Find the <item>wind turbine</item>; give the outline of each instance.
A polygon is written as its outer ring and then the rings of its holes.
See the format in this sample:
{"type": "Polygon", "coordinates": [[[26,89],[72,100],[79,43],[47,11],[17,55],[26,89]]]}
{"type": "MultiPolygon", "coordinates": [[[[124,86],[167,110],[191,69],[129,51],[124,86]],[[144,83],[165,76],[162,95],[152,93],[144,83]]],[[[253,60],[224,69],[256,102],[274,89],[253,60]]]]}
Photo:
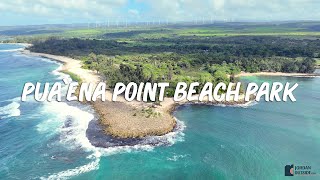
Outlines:
{"type": "Polygon", "coordinates": [[[119,24],[119,19],[117,17],[116,21],[116,25],[118,28],[119,24]]]}

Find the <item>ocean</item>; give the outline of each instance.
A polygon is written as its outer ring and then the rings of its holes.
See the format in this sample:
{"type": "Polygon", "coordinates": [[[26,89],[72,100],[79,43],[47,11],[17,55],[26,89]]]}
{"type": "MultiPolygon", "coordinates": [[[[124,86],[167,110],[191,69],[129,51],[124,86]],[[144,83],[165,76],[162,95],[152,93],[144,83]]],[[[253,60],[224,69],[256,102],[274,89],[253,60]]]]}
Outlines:
{"type": "Polygon", "coordinates": [[[298,102],[258,102],[245,106],[222,106],[188,105],[179,107],[174,113],[181,127],[176,131],[164,136],[147,138],[146,141],[154,140],[164,142],[159,145],[151,145],[147,143],[138,144],[133,146],[118,146],[107,148],[99,148],[92,145],[87,137],[87,130],[90,122],[98,120],[91,106],[75,102],[70,103],[62,102],[36,102],[30,95],[27,102],[19,102],[24,82],[57,82],[69,76],[58,72],[60,64],[44,58],[23,55],[18,50],[24,46],[15,44],[0,44],[0,179],[171,179],[284,179],[284,166],[290,164],[311,166],[313,171],[320,175],[320,110],[320,78],[282,77],[244,77],[241,81],[250,82],[285,82],[298,83],[299,87],[293,92],[298,102]]]}

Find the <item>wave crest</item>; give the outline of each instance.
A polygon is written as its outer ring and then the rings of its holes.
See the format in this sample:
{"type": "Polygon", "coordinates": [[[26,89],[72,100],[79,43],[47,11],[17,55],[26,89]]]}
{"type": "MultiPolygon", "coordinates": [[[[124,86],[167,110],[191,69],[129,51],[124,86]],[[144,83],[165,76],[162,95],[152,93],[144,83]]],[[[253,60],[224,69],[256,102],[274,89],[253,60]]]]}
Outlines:
{"type": "Polygon", "coordinates": [[[21,113],[19,107],[20,107],[20,103],[19,103],[15,101],[14,101],[9,104],[5,106],[1,107],[0,108],[0,117],[3,118],[15,117],[20,116],[21,113]]]}
{"type": "Polygon", "coordinates": [[[89,172],[93,170],[96,170],[99,166],[100,159],[96,159],[96,160],[85,165],[77,167],[73,169],[71,169],[64,171],[58,172],[60,173],[53,174],[47,177],[42,177],[39,179],[48,180],[65,179],[70,177],[78,175],[84,173],[89,172]]]}
{"type": "Polygon", "coordinates": [[[10,49],[0,50],[0,52],[14,52],[24,50],[24,48],[18,48],[16,49],[10,49]]]}

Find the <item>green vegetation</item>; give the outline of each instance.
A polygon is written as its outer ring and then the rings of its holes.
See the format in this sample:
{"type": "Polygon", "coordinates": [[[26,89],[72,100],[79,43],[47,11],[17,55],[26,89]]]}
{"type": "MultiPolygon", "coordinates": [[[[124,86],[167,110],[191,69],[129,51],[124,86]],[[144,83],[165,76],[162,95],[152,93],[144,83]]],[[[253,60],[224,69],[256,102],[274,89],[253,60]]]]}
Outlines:
{"type": "Polygon", "coordinates": [[[193,37],[186,38],[173,38],[145,39],[129,43],[115,41],[117,40],[59,39],[51,38],[44,42],[38,42],[30,49],[33,51],[59,55],[71,56],[83,60],[83,67],[94,70],[101,74],[105,77],[110,88],[113,88],[117,82],[122,82],[126,84],[130,82],[134,82],[138,83],[143,82],[169,82],[171,86],[167,89],[166,96],[173,96],[175,85],[181,81],[189,83],[194,82],[200,82],[199,91],[206,82],[211,82],[215,84],[222,82],[228,83],[234,80],[233,76],[243,71],[250,72],[266,71],[273,72],[275,71],[309,73],[314,71],[315,67],[315,58],[319,56],[320,40],[290,39],[275,37],[265,37],[255,36],[246,37],[240,36],[234,37],[197,38],[193,37]],[[170,45],[163,45],[164,42],[170,45]],[[232,75],[230,79],[228,75],[232,75]]]}
{"type": "Polygon", "coordinates": [[[196,25],[188,24],[174,24],[158,26],[157,25],[149,26],[144,25],[136,26],[120,27],[103,25],[96,27],[92,23],[88,29],[88,24],[56,25],[52,25],[17,27],[0,27],[0,36],[12,36],[15,38],[9,38],[4,42],[24,42],[41,41],[50,37],[53,36],[61,38],[108,39],[113,39],[119,41],[128,41],[146,39],[151,39],[198,36],[196,37],[216,37],[239,36],[273,36],[293,38],[306,38],[319,39],[320,33],[320,22],[284,22],[262,23],[246,23],[237,22],[229,23],[217,22],[213,24],[200,24],[196,25]]]}
{"type": "Polygon", "coordinates": [[[63,70],[64,71],[60,71],[62,72],[69,75],[72,80],[78,82],[80,85],[82,83],[82,79],[77,75],[69,71],[63,70]]]}
{"type": "Polygon", "coordinates": [[[146,117],[147,118],[153,118],[161,116],[162,115],[158,112],[155,112],[152,108],[148,107],[150,108],[145,108],[141,110],[142,115],[146,117]]]}
{"type": "Polygon", "coordinates": [[[208,25],[175,25],[154,27],[106,28],[96,28],[92,29],[84,28],[67,29],[53,33],[29,36],[19,36],[9,41],[31,42],[35,45],[29,49],[32,51],[67,56],[82,60],[84,68],[95,70],[106,78],[107,83],[112,89],[117,82],[127,83],[132,82],[170,82],[171,87],[167,89],[166,96],[172,96],[177,83],[183,81],[188,83],[196,81],[201,83],[198,92],[206,82],[216,83],[235,81],[234,76],[242,71],[251,72],[265,71],[270,72],[288,72],[311,73],[320,62],[314,59],[320,58],[320,22],[304,22],[302,23],[219,23],[208,25]]]}

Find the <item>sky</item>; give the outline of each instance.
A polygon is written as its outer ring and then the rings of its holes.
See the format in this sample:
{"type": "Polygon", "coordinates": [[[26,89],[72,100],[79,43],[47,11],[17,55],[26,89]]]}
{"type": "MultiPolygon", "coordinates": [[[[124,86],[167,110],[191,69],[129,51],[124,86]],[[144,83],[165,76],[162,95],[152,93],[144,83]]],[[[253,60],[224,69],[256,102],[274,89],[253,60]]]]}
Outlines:
{"type": "Polygon", "coordinates": [[[55,24],[86,23],[102,23],[108,20],[113,21],[126,19],[128,21],[192,21],[205,19],[210,20],[257,21],[277,21],[300,20],[320,20],[320,0],[0,0],[0,26],[13,25],[55,24]]]}

